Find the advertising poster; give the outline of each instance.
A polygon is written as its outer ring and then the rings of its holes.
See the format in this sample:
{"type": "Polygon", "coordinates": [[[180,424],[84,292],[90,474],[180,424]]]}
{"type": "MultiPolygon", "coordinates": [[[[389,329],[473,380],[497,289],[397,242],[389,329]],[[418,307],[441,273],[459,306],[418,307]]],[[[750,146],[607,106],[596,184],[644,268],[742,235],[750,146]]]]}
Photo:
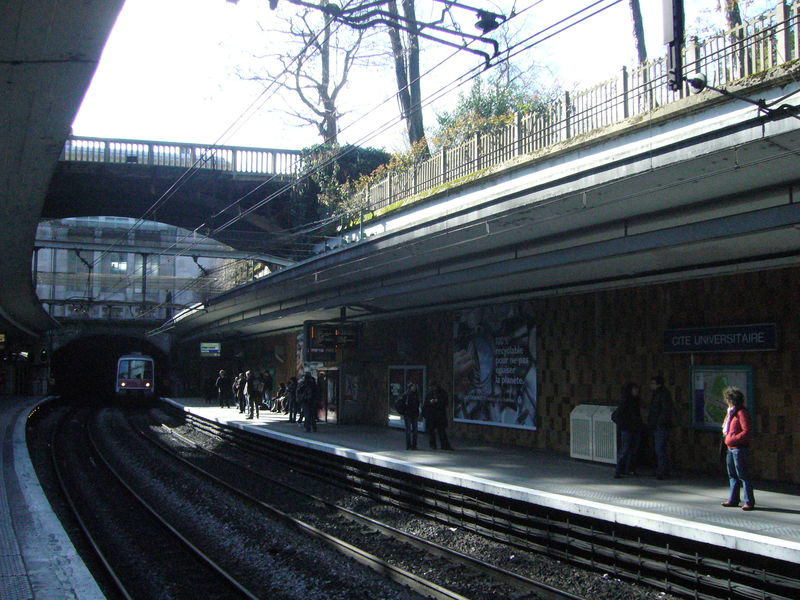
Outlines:
{"type": "Polygon", "coordinates": [[[720,430],[725,417],[727,406],[722,395],[725,388],[732,386],[740,388],[744,394],[748,411],[753,412],[753,369],[748,366],[700,366],[691,368],[693,411],[693,424],[694,428],[720,430]]]}
{"type": "Polygon", "coordinates": [[[537,351],[536,328],[532,316],[525,313],[528,305],[515,303],[464,310],[456,313],[454,325],[454,421],[536,430],[537,410],[537,351]]]}

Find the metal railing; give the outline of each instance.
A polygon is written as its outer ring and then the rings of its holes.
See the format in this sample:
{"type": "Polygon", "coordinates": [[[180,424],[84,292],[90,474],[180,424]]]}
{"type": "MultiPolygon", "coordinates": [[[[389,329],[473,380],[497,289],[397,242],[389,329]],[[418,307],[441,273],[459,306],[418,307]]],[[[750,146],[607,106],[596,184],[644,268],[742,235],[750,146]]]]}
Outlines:
{"type": "Polygon", "coordinates": [[[106,139],[71,136],[66,141],[60,159],[64,161],[112,164],[131,164],[212,170],[236,174],[294,177],[298,171],[300,151],[294,150],[206,145],[183,143],[119,139],[106,139]]]}
{"type": "MultiPolygon", "coordinates": [[[[399,201],[429,192],[440,186],[472,176],[479,177],[482,170],[497,166],[514,158],[531,154],[676,102],[689,94],[688,84],[676,92],[667,88],[667,60],[663,58],[632,69],[623,68],[618,76],[587,90],[572,93],[566,92],[543,112],[515,115],[512,123],[489,134],[478,134],[458,146],[442,148],[427,160],[406,169],[390,171],[382,178],[357,191],[347,204],[368,212],[380,211],[399,201]]],[[[685,73],[705,73],[709,85],[720,87],[798,58],[800,0],[788,4],[784,3],[733,30],[701,40],[691,39],[684,49],[685,73]]]]}

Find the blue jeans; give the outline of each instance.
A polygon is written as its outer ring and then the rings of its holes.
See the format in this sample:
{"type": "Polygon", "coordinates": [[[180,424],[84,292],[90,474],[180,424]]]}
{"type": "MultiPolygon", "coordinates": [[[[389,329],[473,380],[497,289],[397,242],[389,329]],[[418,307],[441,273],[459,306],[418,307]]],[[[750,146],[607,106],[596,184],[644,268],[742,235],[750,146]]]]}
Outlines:
{"type": "Polygon", "coordinates": [[[740,489],[744,491],[744,504],[755,505],[754,492],[749,472],[749,448],[729,448],[727,452],[726,461],[727,471],[730,483],[730,491],[729,502],[733,504],[738,504],[740,500],[740,489]]]}
{"type": "Polygon", "coordinates": [[[616,473],[620,475],[635,471],[637,466],[637,461],[640,443],[640,431],[636,430],[620,430],[620,448],[617,460],[616,473]]]}
{"type": "Polygon", "coordinates": [[[669,476],[671,469],[669,454],[669,441],[670,433],[669,429],[656,429],[654,432],[654,446],[657,462],[657,467],[656,472],[658,476],[669,476]]]}

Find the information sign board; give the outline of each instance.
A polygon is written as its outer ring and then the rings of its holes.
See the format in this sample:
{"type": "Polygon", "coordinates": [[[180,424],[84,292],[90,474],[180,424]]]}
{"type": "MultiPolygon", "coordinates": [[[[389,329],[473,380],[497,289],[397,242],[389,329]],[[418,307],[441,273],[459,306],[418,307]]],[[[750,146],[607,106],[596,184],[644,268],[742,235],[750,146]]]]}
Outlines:
{"type": "Polygon", "coordinates": [[[696,366],[691,368],[692,412],[692,423],[695,428],[699,429],[720,430],[727,411],[727,406],[722,395],[725,388],[732,386],[741,389],[745,396],[747,409],[753,414],[754,404],[753,368],[749,366],[696,366]]]}

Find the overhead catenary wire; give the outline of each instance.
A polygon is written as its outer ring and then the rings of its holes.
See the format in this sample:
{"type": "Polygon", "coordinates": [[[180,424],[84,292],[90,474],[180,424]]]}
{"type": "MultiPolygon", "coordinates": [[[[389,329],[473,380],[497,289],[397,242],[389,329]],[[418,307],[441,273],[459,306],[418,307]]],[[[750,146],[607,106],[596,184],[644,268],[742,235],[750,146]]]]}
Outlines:
{"type": "MultiPolygon", "coordinates": [[[[453,80],[448,84],[443,86],[432,95],[427,98],[423,105],[425,106],[438,99],[450,91],[453,87],[457,86],[478,76],[482,70],[477,67],[475,67],[453,80]]],[[[267,203],[273,200],[292,186],[284,186],[246,211],[237,215],[226,223],[215,229],[210,233],[213,235],[223,231],[242,218],[256,210],[267,203]]],[[[378,128],[367,134],[357,143],[361,143],[370,139],[383,132],[389,127],[393,126],[401,119],[395,118],[378,128]]],[[[301,181],[329,164],[345,155],[350,151],[346,150],[330,157],[329,159],[301,177],[301,181]]],[[[425,76],[453,57],[454,53],[421,75],[425,76]]],[[[214,216],[222,214],[242,199],[238,199],[214,216]]],[[[585,12],[586,8],[576,11],[572,16],[585,12]]],[[[584,20],[579,21],[562,28],[562,31],[584,20]]],[[[394,93],[384,101],[384,103],[394,98],[394,93]]],[[[554,26],[549,26],[541,31],[545,31],[552,28],[554,26]]],[[[265,185],[266,181],[255,188],[257,189],[265,185]]],[[[526,7],[520,14],[531,7],[526,7]]],[[[605,7],[607,8],[616,3],[615,2],[605,7]]],[[[532,6],[538,4],[543,0],[540,0],[532,6]]],[[[502,61],[497,61],[497,64],[502,61]]]]}
{"type": "MultiPolygon", "coordinates": [[[[475,67],[440,88],[426,99],[422,106],[428,105],[451,91],[451,89],[478,76],[483,69],[475,67]]],[[[233,224],[277,197],[291,187],[287,185],[257,203],[211,231],[211,235],[217,234],[227,229],[233,224]]],[[[527,50],[539,43],[578,24],[621,1],[617,0],[577,21],[570,23],[548,36],[531,44],[521,51],[527,50]]],[[[541,30],[509,49],[513,49],[560,24],[603,2],[596,2],[541,30]]],[[[362,137],[357,143],[368,141],[398,123],[401,118],[395,118],[362,137]]],[[[301,181],[345,155],[351,150],[346,149],[341,152],[332,156],[328,160],[301,176],[301,181]]],[[[268,183],[268,180],[213,215],[212,218],[223,214],[233,206],[268,183]]],[[[455,52],[420,76],[426,76],[452,58],[457,53],[455,52]]],[[[510,59],[511,55],[509,50],[505,57],[493,63],[492,67],[510,59]]],[[[544,1],[540,0],[524,9],[517,15],[544,1]]],[[[378,106],[394,98],[396,94],[394,93],[378,106]]],[[[193,233],[197,232],[204,225],[200,225],[193,233]]]]}

